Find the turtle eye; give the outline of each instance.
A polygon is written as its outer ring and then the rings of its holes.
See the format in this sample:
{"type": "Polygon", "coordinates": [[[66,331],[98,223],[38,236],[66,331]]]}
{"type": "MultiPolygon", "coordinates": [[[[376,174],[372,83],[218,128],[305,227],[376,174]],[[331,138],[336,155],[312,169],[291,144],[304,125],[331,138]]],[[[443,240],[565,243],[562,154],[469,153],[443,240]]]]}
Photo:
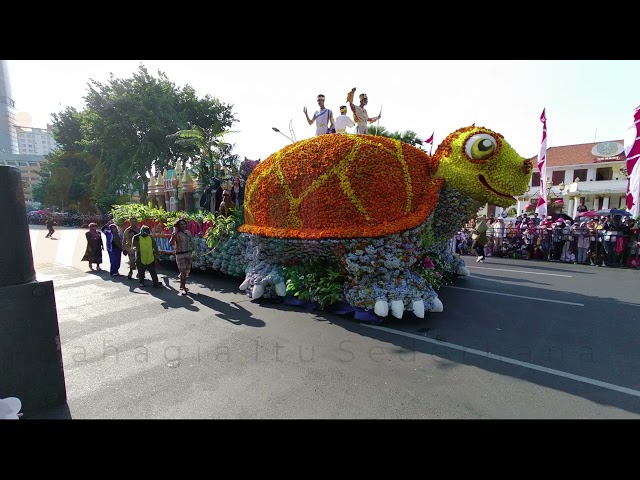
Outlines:
{"type": "Polygon", "coordinates": [[[471,160],[486,160],[496,152],[497,148],[497,142],[495,138],[488,134],[475,134],[466,141],[465,148],[466,153],[471,160]]]}

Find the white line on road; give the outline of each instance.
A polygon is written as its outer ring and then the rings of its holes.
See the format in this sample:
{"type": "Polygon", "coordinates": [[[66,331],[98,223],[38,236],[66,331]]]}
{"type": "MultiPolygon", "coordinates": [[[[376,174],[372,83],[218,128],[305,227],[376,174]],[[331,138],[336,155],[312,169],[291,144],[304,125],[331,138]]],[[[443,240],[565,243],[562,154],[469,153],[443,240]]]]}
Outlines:
{"type": "Polygon", "coordinates": [[[557,274],[537,272],[527,271],[521,271],[508,269],[504,269],[484,267],[480,267],[467,265],[467,268],[481,269],[501,271],[507,272],[522,273],[538,275],[554,276],[572,278],[572,275],[557,274]]]}
{"type": "Polygon", "coordinates": [[[360,325],[398,335],[408,337],[413,339],[446,347],[472,354],[539,371],[553,375],[570,379],[580,382],[635,396],[640,398],[640,391],[581,376],[526,362],[462,346],[433,339],[416,334],[395,330],[385,327],[374,325],[361,323],[360,325]]]}
{"type": "Polygon", "coordinates": [[[547,299],[538,297],[534,297],[512,294],[498,292],[492,291],[481,290],[447,285],[445,288],[451,288],[455,289],[466,290],[481,293],[500,295],[514,297],[519,299],[523,299],[523,298],[546,302],[563,304],[575,306],[579,306],[584,307],[584,304],[572,302],[556,300],[547,299]]]}

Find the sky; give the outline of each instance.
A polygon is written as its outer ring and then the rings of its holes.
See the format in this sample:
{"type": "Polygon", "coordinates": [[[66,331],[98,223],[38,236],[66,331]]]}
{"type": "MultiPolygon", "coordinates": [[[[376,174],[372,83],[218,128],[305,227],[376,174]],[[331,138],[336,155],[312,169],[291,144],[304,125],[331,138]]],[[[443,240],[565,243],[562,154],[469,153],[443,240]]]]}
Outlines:
{"type": "Polygon", "coordinates": [[[254,160],[263,159],[295,140],[307,139],[314,135],[316,126],[307,124],[302,108],[306,106],[311,116],[317,109],[316,96],[321,93],[326,97],[325,106],[337,114],[351,88],[356,87],[355,103],[360,93],[367,93],[369,100],[367,110],[370,117],[382,114],[379,125],[392,132],[415,131],[423,141],[434,134],[434,149],[451,132],[474,123],[500,133],[521,156],[531,158],[539,153],[542,136],[541,112],[546,111],[548,138],[547,147],[606,141],[621,140],[632,121],[635,108],[640,105],[640,60],[215,60],[8,60],[9,75],[20,126],[43,128],[52,121],[51,115],[71,106],[82,111],[90,80],[107,83],[112,72],[117,78],[131,78],[142,64],[156,78],[160,70],[178,87],[191,86],[200,99],[207,94],[232,107],[236,122],[224,139],[235,146],[231,153],[254,160]]]}

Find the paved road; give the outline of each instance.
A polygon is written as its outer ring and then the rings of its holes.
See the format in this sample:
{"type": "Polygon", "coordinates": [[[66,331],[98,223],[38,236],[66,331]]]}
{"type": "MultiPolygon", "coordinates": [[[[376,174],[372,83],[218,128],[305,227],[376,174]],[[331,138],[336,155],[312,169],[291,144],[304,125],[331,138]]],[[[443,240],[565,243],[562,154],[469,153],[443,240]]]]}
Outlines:
{"type": "Polygon", "coordinates": [[[81,260],[85,230],[60,228],[52,240],[45,239],[45,227],[31,227],[31,238],[38,281],[53,280],[62,345],[68,405],[42,414],[40,418],[168,419],[349,418],[385,419],[594,418],[640,418],[640,299],[637,293],[640,271],[489,258],[482,265],[467,261],[472,277],[462,278],[440,292],[445,311],[420,320],[412,316],[378,325],[364,324],[349,317],[306,311],[288,306],[253,302],[237,289],[240,280],[211,272],[198,272],[192,276],[192,297],[177,296],[176,270],[169,268],[160,272],[165,289],[139,289],[136,281],[89,270],[81,260]]]}

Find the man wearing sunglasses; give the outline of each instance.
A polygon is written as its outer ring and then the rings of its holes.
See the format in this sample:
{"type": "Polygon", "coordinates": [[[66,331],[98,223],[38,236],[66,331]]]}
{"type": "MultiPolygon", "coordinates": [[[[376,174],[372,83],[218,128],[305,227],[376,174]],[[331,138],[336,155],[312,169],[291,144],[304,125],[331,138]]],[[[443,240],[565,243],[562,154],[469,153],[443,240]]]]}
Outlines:
{"type": "Polygon", "coordinates": [[[314,113],[313,118],[308,116],[307,106],[303,107],[303,111],[310,126],[315,120],[316,124],[316,136],[323,135],[335,130],[335,126],[333,114],[330,109],[325,108],[325,97],[323,94],[319,94],[317,98],[317,102],[320,109],[314,113]]]}

